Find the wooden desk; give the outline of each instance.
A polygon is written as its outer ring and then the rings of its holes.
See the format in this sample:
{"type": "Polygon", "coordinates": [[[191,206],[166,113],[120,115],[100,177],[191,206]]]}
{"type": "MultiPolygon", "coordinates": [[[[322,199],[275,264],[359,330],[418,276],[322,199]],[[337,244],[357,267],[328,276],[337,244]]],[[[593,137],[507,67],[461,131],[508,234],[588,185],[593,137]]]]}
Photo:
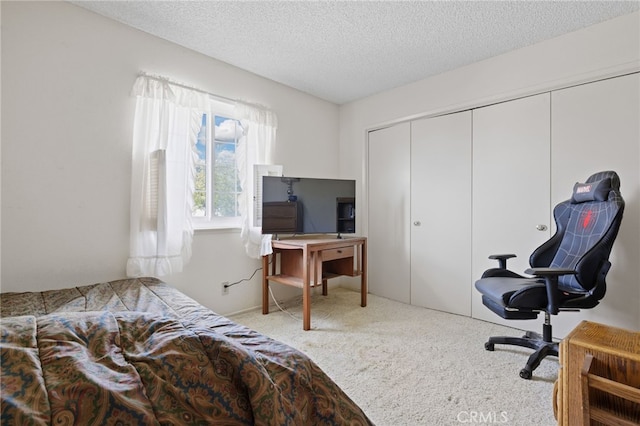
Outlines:
{"type": "Polygon", "coordinates": [[[339,276],[361,276],[361,306],[365,307],[367,303],[367,250],[365,237],[330,238],[321,236],[315,237],[304,236],[272,241],[273,254],[263,257],[263,292],[262,296],[263,314],[269,314],[269,281],[301,288],[303,292],[303,330],[310,330],[310,305],[311,287],[322,285],[322,294],[327,296],[327,280],[339,276]]]}
{"type": "Polygon", "coordinates": [[[640,332],[626,330],[583,320],[574,330],[560,342],[560,368],[555,397],[557,423],[563,426],[586,425],[640,425],[640,332]],[[599,382],[606,384],[600,390],[589,388],[589,381],[594,377],[599,382]],[[624,399],[616,396],[615,388],[627,388],[623,393],[629,395],[624,399]],[[598,417],[607,419],[599,422],[591,419],[598,417]],[[589,412],[596,414],[590,419],[586,418],[589,412]]]}

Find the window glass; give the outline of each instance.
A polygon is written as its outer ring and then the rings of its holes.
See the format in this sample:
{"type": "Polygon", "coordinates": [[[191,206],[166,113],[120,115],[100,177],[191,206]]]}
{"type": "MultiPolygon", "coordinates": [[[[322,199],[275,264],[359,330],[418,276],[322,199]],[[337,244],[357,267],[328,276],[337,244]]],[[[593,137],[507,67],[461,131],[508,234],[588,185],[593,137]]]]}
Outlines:
{"type": "Polygon", "coordinates": [[[238,226],[239,222],[239,208],[238,201],[241,189],[237,164],[236,152],[238,141],[242,134],[242,127],[239,120],[226,116],[213,114],[210,119],[205,113],[202,119],[202,123],[196,146],[197,156],[194,195],[194,202],[193,215],[196,220],[196,226],[200,228],[238,226]]]}

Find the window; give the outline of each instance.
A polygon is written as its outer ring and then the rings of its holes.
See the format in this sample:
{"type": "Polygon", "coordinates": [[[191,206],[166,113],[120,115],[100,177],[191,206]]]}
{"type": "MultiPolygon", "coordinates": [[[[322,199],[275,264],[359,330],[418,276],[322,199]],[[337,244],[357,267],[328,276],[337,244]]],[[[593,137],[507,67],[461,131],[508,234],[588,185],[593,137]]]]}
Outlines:
{"type": "Polygon", "coordinates": [[[204,91],[171,82],[168,78],[142,74],[136,80],[132,91],[137,98],[134,118],[132,160],[130,254],[126,267],[127,277],[162,276],[181,271],[190,258],[194,228],[242,228],[240,235],[247,255],[257,259],[270,252],[270,247],[253,222],[254,211],[248,201],[254,199],[252,165],[270,164],[275,144],[278,117],[272,111],[253,105],[217,97],[204,91]]]}
{"type": "Polygon", "coordinates": [[[242,190],[238,173],[236,153],[238,142],[244,133],[240,121],[225,114],[203,114],[196,146],[197,158],[196,162],[193,210],[193,221],[195,229],[241,227],[241,221],[238,201],[242,190]]]}

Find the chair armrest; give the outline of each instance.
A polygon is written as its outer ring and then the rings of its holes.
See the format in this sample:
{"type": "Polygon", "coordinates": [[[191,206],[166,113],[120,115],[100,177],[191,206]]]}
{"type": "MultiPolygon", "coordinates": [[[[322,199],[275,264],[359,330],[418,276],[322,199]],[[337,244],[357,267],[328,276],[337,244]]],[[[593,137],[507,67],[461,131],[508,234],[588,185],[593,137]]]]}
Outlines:
{"type": "Polygon", "coordinates": [[[572,274],[574,275],[578,272],[573,269],[563,268],[541,267],[537,268],[530,268],[524,271],[528,274],[543,277],[549,276],[550,277],[555,276],[555,277],[563,275],[568,275],[572,274]]]}
{"type": "Polygon", "coordinates": [[[544,278],[548,300],[547,311],[550,314],[555,315],[559,312],[558,303],[558,276],[573,274],[574,275],[578,272],[573,269],[544,267],[542,268],[529,268],[524,272],[528,274],[544,278]]]}
{"type": "Polygon", "coordinates": [[[494,259],[498,260],[499,264],[499,268],[504,269],[508,268],[507,267],[507,259],[513,258],[517,256],[514,254],[494,254],[487,257],[490,259],[494,259]]]}

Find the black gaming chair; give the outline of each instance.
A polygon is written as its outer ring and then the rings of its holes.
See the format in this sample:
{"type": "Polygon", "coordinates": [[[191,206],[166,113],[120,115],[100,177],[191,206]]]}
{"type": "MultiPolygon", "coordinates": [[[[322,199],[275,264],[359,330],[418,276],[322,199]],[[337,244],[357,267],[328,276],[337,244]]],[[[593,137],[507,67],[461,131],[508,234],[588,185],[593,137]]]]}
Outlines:
{"type": "Polygon", "coordinates": [[[522,276],[506,269],[507,260],[515,254],[493,255],[488,258],[498,260],[500,267],[487,270],[475,284],[482,297],[483,304],[504,319],[536,319],[541,311],[546,315],[542,335],[528,331],[524,337],[490,337],[484,348],[493,352],[495,344],[514,345],[536,349],[520,372],[520,377],[530,379],[533,371],[547,355],[558,356],[558,343],[552,341],[552,328],[549,315],[556,315],[561,311],[573,311],[595,307],[604,296],[606,291],[605,277],[611,265],[608,259],[621,222],[625,202],[619,193],[620,181],[618,175],[613,170],[593,174],[585,183],[575,183],[572,198],[557,205],[553,212],[557,228],[556,233],[550,239],[535,250],[529,260],[531,267],[524,272],[532,277],[522,276]]]}

